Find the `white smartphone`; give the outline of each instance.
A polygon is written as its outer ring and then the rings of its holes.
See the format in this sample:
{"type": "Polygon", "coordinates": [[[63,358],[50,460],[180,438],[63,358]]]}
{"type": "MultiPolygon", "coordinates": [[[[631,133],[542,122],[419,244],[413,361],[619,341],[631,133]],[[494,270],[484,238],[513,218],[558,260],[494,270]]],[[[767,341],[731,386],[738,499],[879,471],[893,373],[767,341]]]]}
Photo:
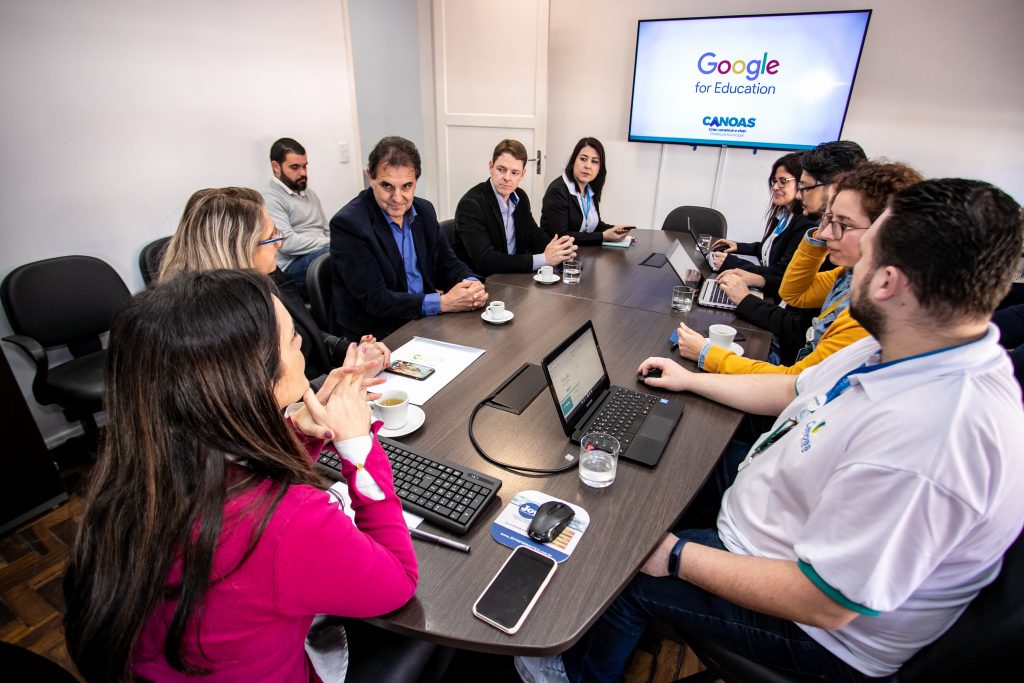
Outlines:
{"type": "Polygon", "coordinates": [[[473,606],[473,614],[489,624],[509,634],[515,634],[520,628],[557,568],[557,561],[526,546],[519,546],[514,550],[473,606]]]}

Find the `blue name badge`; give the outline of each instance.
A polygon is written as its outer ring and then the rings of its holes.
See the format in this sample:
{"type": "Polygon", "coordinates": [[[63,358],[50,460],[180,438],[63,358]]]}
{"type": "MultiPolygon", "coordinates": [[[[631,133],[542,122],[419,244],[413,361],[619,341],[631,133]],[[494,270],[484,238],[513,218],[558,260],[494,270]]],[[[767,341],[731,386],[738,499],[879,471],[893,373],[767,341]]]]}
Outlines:
{"type": "Polygon", "coordinates": [[[678,329],[674,329],[669,337],[670,344],[674,346],[678,346],[678,329]]]}

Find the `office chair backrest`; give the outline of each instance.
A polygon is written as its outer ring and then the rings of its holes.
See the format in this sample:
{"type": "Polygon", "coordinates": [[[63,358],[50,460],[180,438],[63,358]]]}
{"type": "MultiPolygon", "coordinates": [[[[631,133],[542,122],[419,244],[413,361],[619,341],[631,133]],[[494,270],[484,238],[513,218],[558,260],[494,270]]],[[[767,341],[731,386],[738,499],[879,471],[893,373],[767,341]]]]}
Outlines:
{"type": "Polygon", "coordinates": [[[725,216],[720,212],[712,208],[696,206],[680,206],[669,212],[663,223],[662,230],[683,232],[687,232],[687,217],[689,217],[694,231],[698,234],[709,234],[717,238],[723,238],[727,236],[727,222],[725,216]]]}
{"type": "Polygon", "coordinates": [[[307,270],[307,287],[310,304],[310,311],[318,327],[322,330],[329,330],[332,301],[332,266],[330,254],[326,253],[318,257],[311,262],[307,270]]]}
{"type": "Polygon", "coordinates": [[[141,274],[146,285],[150,285],[157,277],[163,258],[167,243],[171,240],[171,236],[157,239],[144,246],[139,255],[139,265],[141,274]]]}
{"type": "Polygon", "coordinates": [[[110,329],[114,315],[130,298],[130,292],[117,273],[107,263],[93,257],[76,255],[43,260],[21,266],[9,273],[0,286],[0,298],[13,331],[33,338],[45,347],[66,345],[75,357],[101,349],[99,336],[110,329]]]}
{"type": "Polygon", "coordinates": [[[447,219],[439,222],[439,226],[450,246],[454,247],[455,241],[455,219],[447,219]]]}
{"type": "Polygon", "coordinates": [[[1000,574],[992,584],[984,588],[950,629],[937,640],[916,654],[900,669],[900,681],[958,681],[987,679],[986,673],[1020,671],[1024,665],[1024,590],[1024,533],[1022,533],[1006,552],[1000,574]]]}

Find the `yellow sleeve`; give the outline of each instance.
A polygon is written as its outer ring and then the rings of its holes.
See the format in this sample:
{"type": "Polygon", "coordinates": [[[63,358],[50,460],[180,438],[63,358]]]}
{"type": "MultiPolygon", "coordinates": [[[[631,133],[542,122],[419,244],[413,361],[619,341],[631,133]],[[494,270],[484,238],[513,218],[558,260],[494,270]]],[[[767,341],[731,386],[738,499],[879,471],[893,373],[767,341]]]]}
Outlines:
{"type": "Polygon", "coordinates": [[[801,308],[821,308],[836,279],[846,269],[838,268],[823,272],[818,271],[827,255],[827,248],[810,245],[805,236],[800,242],[786,270],[779,288],[779,296],[789,305],[801,308]]]}
{"type": "Polygon", "coordinates": [[[722,374],[786,374],[797,375],[805,369],[819,363],[830,355],[868,335],[867,331],[851,317],[847,308],[837,316],[812,352],[792,366],[780,366],[739,356],[733,352],[716,346],[711,347],[705,357],[704,364],[704,371],[722,374]]]}

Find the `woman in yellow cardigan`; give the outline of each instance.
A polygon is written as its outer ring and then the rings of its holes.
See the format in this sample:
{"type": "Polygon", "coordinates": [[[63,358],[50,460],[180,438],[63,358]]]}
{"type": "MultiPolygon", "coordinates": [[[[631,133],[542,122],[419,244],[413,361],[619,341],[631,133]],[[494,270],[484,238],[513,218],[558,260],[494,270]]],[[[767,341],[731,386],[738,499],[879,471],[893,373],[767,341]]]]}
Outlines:
{"type": "Polygon", "coordinates": [[[865,162],[839,180],[821,226],[805,235],[790,262],[779,289],[780,296],[789,305],[802,308],[818,308],[820,312],[808,332],[808,343],[792,366],[782,366],[742,357],[729,350],[711,345],[707,339],[681,323],[678,331],[680,356],[696,361],[704,371],[726,374],[774,373],[797,374],[839,350],[867,335],[867,331],[848,313],[852,266],[860,259],[860,237],[883,212],[890,195],[923,180],[919,173],[906,165],[897,163],[865,162]],[[818,272],[826,256],[838,267],[830,271],[818,272]]]}

